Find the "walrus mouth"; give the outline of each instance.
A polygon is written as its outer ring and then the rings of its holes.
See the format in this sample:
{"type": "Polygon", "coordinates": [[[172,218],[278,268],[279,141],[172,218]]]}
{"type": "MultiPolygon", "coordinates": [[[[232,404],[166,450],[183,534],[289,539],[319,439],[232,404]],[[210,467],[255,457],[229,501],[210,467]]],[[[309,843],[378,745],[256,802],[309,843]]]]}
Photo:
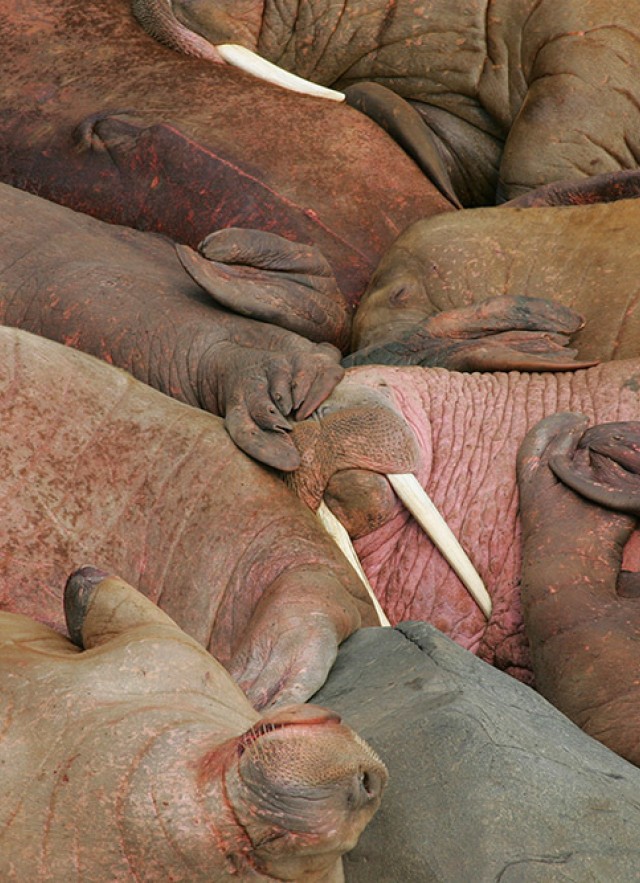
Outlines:
{"type": "Polygon", "coordinates": [[[238,68],[264,81],[298,93],[340,102],[346,101],[344,94],[312,82],[289,72],[268,61],[242,45],[236,44],[222,44],[214,46],[221,59],[230,65],[238,68]]]}
{"type": "Polygon", "coordinates": [[[335,725],[341,723],[341,717],[337,713],[322,709],[317,715],[306,714],[298,720],[266,720],[258,723],[250,728],[238,738],[237,749],[239,757],[261,737],[280,730],[304,726],[317,726],[329,724],[335,725]]]}

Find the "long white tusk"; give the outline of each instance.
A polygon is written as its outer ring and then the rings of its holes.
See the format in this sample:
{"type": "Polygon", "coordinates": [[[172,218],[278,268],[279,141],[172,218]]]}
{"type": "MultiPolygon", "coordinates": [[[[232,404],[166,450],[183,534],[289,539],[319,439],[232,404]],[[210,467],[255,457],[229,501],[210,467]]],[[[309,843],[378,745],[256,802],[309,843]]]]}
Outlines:
{"type": "Polygon", "coordinates": [[[482,580],[463,549],[447,524],[414,475],[410,474],[388,474],[387,477],[398,496],[416,520],[422,527],[451,566],[485,615],[488,620],[492,610],[492,602],[482,580]]]}
{"type": "Polygon", "coordinates": [[[363,569],[347,531],[341,523],[331,511],[322,501],[316,513],[326,531],[330,534],[360,578],[370,596],[381,626],[390,627],[390,623],[376,597],[363,569]]]}
{"type": "Polygon", "coordinates": [[[255,76],[260,79],[282,87],[291,91],[340,102],[345,100],[345,94],[314,83],[289,72],[268,61],[245,47],[237,44],[222,44],[215,47],[221,58],[229,64],[255,76]]]}

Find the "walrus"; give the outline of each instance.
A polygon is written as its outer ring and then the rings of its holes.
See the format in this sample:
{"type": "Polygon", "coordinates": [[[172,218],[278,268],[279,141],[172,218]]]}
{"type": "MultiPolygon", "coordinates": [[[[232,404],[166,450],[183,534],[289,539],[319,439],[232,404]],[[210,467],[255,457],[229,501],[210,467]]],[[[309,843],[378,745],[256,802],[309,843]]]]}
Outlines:
{"type": "Polygon", "coordinates": [[[65,591],[66,619],[72,640],[27,617],[7,612],[0,613],[0,672],[4,713],[0,757],[3,768],[3,798],[0,810],[0,874],[4,880],[80,879],[98,881],[170,880],[194,883],[254,880],[300,880],[333,883],[343,880],[340,855],[351,848],[378,806],[388,774],[376,754],[332,712],[314,705],[291,705],[260,717],[222,666],[156,606],[121,578],[87,565],[70,575],[65,591]]]}

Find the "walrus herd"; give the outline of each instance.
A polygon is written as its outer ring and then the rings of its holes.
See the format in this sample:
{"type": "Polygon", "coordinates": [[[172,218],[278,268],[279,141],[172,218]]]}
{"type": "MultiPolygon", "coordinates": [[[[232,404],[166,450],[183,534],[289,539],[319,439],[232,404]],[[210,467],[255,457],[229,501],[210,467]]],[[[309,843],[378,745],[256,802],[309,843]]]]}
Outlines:
{"type": "Polygon", "coordinates": [[[470,3],[297,0],[113,0],[26,0],[4,16],[0,87],[0,435],[2,519],[0,606],[0,876],[3,880],[160,881],[457,881],[630,880],[639,869],[640,724],[640,298],[638,290],[640,211],[640,25],[633,2],[474,0],[470,3]]]}

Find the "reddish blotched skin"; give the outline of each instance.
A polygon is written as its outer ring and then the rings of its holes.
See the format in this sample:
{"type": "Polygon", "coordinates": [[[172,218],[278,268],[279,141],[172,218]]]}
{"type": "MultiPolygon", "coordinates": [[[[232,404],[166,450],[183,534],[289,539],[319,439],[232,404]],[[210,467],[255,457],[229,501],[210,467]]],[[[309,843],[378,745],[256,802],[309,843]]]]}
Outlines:
{"type": "Polygon", "coordinates": [[[116,223],[162,232],[193,247],[211,231],[230,226],[270,230],[297,241],[316,244],[325,254],[349,303],[357,302],[382,250],[413,220],[452,208],[400,149],[370,121],[346,106],[292,94],[221,65],[184,56],[155,42],[132,17],[129,0],[105,4],[96,0],[51,0],[44,10],[39,0],[30,0],[13,7],[4,21],[0,67],[0,179],[66,205],[116,223]]]}
{"type": "MultiPolygon", "coordinates": [[[[329,486],[331,503],[336,499],[346,522],[355,526],[357,550],[378,597],[392,622],[410,619],[425,619],[488,661],[525,680],[531,680],[530,658],[523,630],[519,589],[522,557],[515,466],[517,450],[528,429],[545,416],[559,411],[578,410],[595,422],[640,418],[640,362],[630,359],[567,374],[464,374],[438,369],[369,367],[350,370],[339,391],[362,384],[388,395],[416,434],[421,457],[417,475],[475,564],[493,599],[493,613],[489,624],[448,565],[404,508],[399,506],[384,477],[364,476],[374,488],[374,495],[358,486],[353,517],[349,511],[351,503],[350,472],[341,473],[329,486]],[[379,526],[385,515],[391,520],[379,526]]],[[[356,426],[348,421],[351,451],[368,453],[366,423],[360,437],[356,426]]],[[[302,476],[308,487],[314,480],[302,476]]],[[[357,455],[349,465],[357,467],[357,455]]]]}
{"type": "Polygon", "coordinates": [[[184,271],[172,244],[163,237],[107,224],[5,185],[0,185],[0,321],[81,349],[127,371],[166,394],[224,417],[229,434],[244,451],[267,465],[287,471],[298,466],[299,458],[289,435],[291,422],[309,415],[343,376],[337,349],[327,344],[317,345],[290,331],[218,309],[184,271]]]}
{"type": "Polygon", "coordinates": [[[73,574],[65,589],[65,605],[75,643],[26,617],[0,612],[0,693],[4,715],[0,746],[3,774],[3,799],[0,808],[0,873],[5,880],[68,879],[133,881],[143,879],[195,883],[216,881],[292,879],[331,883],[341,878],[340,856],[351,847],[378,806],[387,773],[379,758],[333,712],[314,706],[289,706],[261,719],[221,665],[130,584],[89,566],[73,574]]]}
{"type": "Polygon", "coordinates": [[[602,424],[587,429],[587,419],[578,414],[559,414],[536,425],[525,438],[518,455],[518,476],[523,527],[523,602],[527,635],[530,640],[537,686],[544,696],[587,732],[636,765],[640,765],[639,708],[640,574],[622,569],[623,550],[636,525],[640,507],[640,422],[602,424]]]}
{"type": "Polygon", "coordinates": [[[238,451],[218,418],[170,399],[88,355],[12,328],[0,329],[2,430],[0,495],[8,507],[2,523],[0,608],[32,616],[62,630],[60,590],[69,571],[86,561],[123,576],[168,612],[181,626],[227,665],[258,707],[277,701],[303,701],[320,687],[333,661],[339,643],[361,624],[374,624],[373,610],[357,577],[309,510],[295,500],[279,478],[238,451]]]}

